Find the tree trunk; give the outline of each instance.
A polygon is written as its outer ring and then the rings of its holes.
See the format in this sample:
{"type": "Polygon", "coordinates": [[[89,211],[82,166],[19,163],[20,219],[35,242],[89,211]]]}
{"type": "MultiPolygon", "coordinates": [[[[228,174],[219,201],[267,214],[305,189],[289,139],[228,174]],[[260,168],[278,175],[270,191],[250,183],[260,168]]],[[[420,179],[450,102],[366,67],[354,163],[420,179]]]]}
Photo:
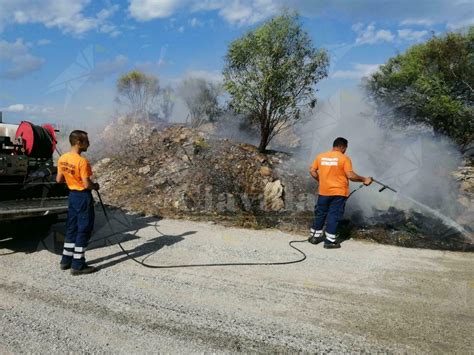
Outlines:
{"type": "Polygon", "coordinates": [[[271,134],[270,129],[267,124],[264,123],[266,122],[262,122],[261,126],[260,139],[260,143],[258,148],[259,152],[264,153],[266,150],[267,145],[269,144],[269,140],[270,134],[271,134]]]}

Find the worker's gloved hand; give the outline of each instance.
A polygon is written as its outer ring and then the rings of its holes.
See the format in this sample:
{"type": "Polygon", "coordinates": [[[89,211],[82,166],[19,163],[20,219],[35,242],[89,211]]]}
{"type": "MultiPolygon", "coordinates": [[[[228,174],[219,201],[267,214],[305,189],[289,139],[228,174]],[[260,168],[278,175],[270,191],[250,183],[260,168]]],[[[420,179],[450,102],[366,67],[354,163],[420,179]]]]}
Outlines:
{"type": "Polygon", "coordinates": [[[94,183],[93,189],[98,191],[100,189],[100,185],[98,183],[94,183]]]}
{"type": "Polygon", "coordinates": [[[373,178],[371,177],[366,177],[363,183],[365,186],[369,186],[373,181],[373,178]]]}

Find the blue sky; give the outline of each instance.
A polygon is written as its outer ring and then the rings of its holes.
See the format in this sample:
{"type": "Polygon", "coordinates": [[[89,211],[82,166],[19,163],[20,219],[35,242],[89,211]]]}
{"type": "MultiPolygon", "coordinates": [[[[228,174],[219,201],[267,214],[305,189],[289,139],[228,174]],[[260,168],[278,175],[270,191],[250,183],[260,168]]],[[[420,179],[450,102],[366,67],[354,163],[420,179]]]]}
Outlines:
{"type": "Polygon", "coordinates": [[[187,76],[201,76],[213,81],[219,81],[227,46],[233,40],[280,12],[285,8],[298,11],[305,29],[309,32],[316,46],[326,48],[331,56],[330,76],[317,85],[319,98],[325,99],[341,89],[357,86],[361,77],[369,74],[390,57],[405,50],[409,46],[429,38],[433,32],[439,34],[449,31],[461,31],[474,23],[474,2],[470,0],[391,1],[383,0],[298,0],[292,1],[270,0],[130,0],[126,1],[96,0],[0,0],[0,109],[4,114],[4,121],[62,122],[68,124],[90,124],[107,121],[115,112],[115,81],[119,75],[135,68],[157,75],[162,85],[174,85],[187,76]]]}

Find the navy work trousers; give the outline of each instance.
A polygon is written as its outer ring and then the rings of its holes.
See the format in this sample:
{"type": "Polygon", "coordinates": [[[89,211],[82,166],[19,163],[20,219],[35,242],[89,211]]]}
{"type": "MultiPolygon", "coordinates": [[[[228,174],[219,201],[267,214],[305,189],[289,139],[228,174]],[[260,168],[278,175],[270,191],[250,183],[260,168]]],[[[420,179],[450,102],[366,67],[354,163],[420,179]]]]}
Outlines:
{"type": "Polygon", "coordinates": [[[345,205],[347,198],[344,196],[324,196],[320,195],[315,206],[315,216],[312,227],[314,230],[319,231],[323,229],[325,223],[326,221],[326,234],[335,235],[337,227],[339,222],[342,218],[344,213],[345,205]]]}
{"type": "Polygon", "coordinates": [[[80,269],[84,267],[85,263],[85,253],[93,228],[95,218],[94,207],[94,201],[90,190],[79,191],[73,190],[69,192],[68,205],[68,212],[66,232],[63,254],[61,261],[62,264],[71,264],[72,269],[80,269]]]}

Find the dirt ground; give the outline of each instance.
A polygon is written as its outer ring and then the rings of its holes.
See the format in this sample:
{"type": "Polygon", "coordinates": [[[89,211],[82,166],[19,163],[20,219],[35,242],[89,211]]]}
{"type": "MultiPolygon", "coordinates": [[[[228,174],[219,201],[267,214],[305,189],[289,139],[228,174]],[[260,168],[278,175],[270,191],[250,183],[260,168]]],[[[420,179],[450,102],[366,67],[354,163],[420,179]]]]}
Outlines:
{"type": "MultiPolygon", "coordinates": [[[[283,266],[249,266],[165,269],[145,268],[127,259],[113,241],[105,238],[111,231],[99,215],[96,231],[86,255],[90,263],[102,269],[93,275],[73,277],[68,271],[59,271],[59,258],[53,251],[59,251],[62,225],[58,223],[44,240],[34,234],[14,238],[4,237],[0,241],[0,353],[95,352],[129,353],[134,352],[345,352],[352,351],[383,352],[466,353],[474,349],[474,261],[472,253],[463,253],[401,248],[357,241],[346,241],[340,250],[328,250],[304,242],[295,245],[307,254],[307,259],[301,263],[283,266]]],[[[125,248],[138,258],[155,265],[224,262],[284,261],[297,259],[301,256],[287,245],[290,240],[303,238],[274,230],[259,231],[229,228],[213,224],[132,216],[115,211],[114,229],[125,248]]]]}

